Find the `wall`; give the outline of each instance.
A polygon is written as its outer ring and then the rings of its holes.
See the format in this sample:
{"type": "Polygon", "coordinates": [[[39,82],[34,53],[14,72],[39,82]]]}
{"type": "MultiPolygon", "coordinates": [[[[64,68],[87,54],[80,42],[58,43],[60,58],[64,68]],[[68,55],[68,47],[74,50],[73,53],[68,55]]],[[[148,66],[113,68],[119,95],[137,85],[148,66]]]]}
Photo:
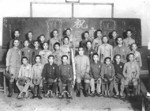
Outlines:
{"type": "MultiPolygon", "coordinates": [[[[114,17],[119,18],[141,18],[142,26],[142,44],[143,46],[147,46],[147,42],[150,41],[150,36],[149,38],[150,32],[150,13],[146,12],[149,10],[150,10],[150,1],[148,0],[112,0],[80,0],[81,3],[114,3],[114,17]]],[[[66,1],[64,0],[28,0],[0,0],[0,47],[2,44],[2,18],[5,17],[30,17],[30,3],[31,1],[38,2],[56,2],[61,3],[66,1]]],[[[86,14],[86,11],[85,12],[86,14]]]]}
{"type": "MultiPolygon", "coordinates": [[[[117,18],[139,18],[141,19],[142,35],[142,46],[144,46],[144,48],[147,52],[147,46],[149,40],[150,42],[150,36],[149,38],[150,32],[150,13],[148,12],[150,9],[150,0],[80,0],[81,3],[114,3],[114,17],[117,18]]],[[[61,2],[65,3],[65,0],[0,0],[0,46],[2,46],[2,21],[3,17],[30,17],[30,2],[56,2],[60,3],[61,2]]],[[[2,54],[2,49],[0,49],[0,61],[1,61],[3,57],[2,54]]],[[[87,12],[87,16],[89,12],[85,11],[85,16],[87,12]]],[[[147,53],[143,55],[146,57],[145,55],[149,53],[145,52],[147,53]]],[[[94,12],[93,13],[94,15],[94,12]]]]}

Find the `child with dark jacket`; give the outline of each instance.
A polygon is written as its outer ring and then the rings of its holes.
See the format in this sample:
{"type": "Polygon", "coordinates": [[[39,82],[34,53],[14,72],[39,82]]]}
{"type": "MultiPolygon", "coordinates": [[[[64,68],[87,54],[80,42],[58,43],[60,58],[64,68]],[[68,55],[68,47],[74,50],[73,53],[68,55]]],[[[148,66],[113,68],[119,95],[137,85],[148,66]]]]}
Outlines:
{"type": "Polygon", "coordinates": [[[45,64],[43,69],[42,76],[44,84],[43,88],[44,86],[44,92],[46,93],[45,96],[48,97],[54,97],[52,96],[56,93],[57,85],[58,70],[58,66],[54,63],[54,56],[53,55],[49,55],[48,58],[48,60],[49,62],[45,64]]]}
{"type": "Polygon", "coordinates": [[[105,93],[105,96],[111,96],[112,94],[114,82],[114,78],[115,72],[113,64],[111,62],[111,58],[110,57],[106,57],[104,60],[104,63],[101,70],[102,84],[102,91],[104,95],[105,93]]]}
{"type": "Polygon", "coordinates": [[[59,85],[60,93],[59,97],[62,98],[63,96],[64,87],[65,89],[67,87],[68,96],[67,94],[68,98],[72,98],[72,93],[71,95],[72,91],[72,88],[73,74],[72,66],[69,64],[68,63],[68,56],[67,55],[63,55],[62,58],[62,65],[59,66],[59,85]]]}
{"type": "Polygon", "coordinates": [[[92,95],[93,97],[95,94],[95,83],[96,85],[96,92],[97,96],[100,96],[101,90],[101,66],[102,66],[99,60],[99,57],[97,53],[94,53],[93,56],[93,61],[90,66],[90,70],[91,84],[90,82],[92,95]]]}
{"type": "Polygon", "coordinates": [[[125,63],[121,62],[121,56],[122,55],[119,54],[115,55],[114,65],[113,63],[114,66],[115,72],[114,89],[115,87],[116,96],[117,98],[120,94],[121,97],[123,97],[124,85],[124,77],[123,72],[124,64],[125,63]],[[118,86],[120,82],[120,88],[118,86]],[[119,94],[119,89],[120,89],[120,93],[119,94]]]}

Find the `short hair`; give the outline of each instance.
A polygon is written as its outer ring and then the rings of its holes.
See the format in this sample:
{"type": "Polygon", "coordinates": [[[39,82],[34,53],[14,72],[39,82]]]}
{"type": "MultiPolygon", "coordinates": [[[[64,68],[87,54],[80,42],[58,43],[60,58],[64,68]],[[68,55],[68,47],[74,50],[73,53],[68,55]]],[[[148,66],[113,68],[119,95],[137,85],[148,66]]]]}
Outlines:
{"type": "Polygon", "coordinates": [[[120,36],[119,35],[116,39],[117,41],[120,37],[122,40],[124,39],[120,36]]]}
{"type": "Polygon", "coordinates": [[[45,35],[43,34],[42,33],[39,37],[41,38],[41,36],[44,36],[45,39],[45,35]]]}
{"type": "Polygon", "coordinates": [[[70,30],[71,31],[73,29],[69,28],[65,28],[67,29],[64,31],[70,30]]]}
{"type": "Polygon", "coordinates": [[[15,40],[16,41],[17,40],[20,44],[20,40],[18,39],[14,39],[13,41],[13,45],[15,40]]]}
{"type": "Polygon", "coordinates": [[[26,59],[28,62],[28,58],[24,56],[24,57],[21,58],[21,62],[23,62],[23,59],[26,59]]]}
{"type": "Polygon", "coordinates": [[[81,48],[84,50],[84,47],[80,46],[79,45],[78,50],[81,48]]]}
{"type": "Polygon", "coordinates": [[[96,55],[99,56],[98,53],[93,53],[92,58],[96,55]]]}
{"type": "Polygon", "coordinates": [[[109,59],[111,62],[111,58],[110,57],[106,57],[104,60],[105,65],[106,64],[106,60],[109,59]]]}
{"type": "Polygon", "coordinates": [[[33,35],[33,32],[32,31],[28,31],[28,33],[26,34],[32,33],[33,35]]]}
{"type": "Polygon", "coordinates": [[[103,39],[105,36],[108,40],[109,39],[105,34],[102,38],[102,42],[103,40],[103,39]]]}
{"type": "Polygon", "coordinates": [[[67,38],[69,40],[70,40],[68,36],[64,36],[63,40],[67,38]]]}
{"type": "Polygon", "coordinates": [[[67,57],[68,60],[68,56],[66,55],[64,55],[60,58],[63,59],[65,57],[67,57]]]}
{"type": "Polygon", "coordinates": [[[36,55],[35,58],[38,57],[41,59],[41,55],[36,55]]]}
{"type": "Polygon", "coordinates": [[[20,30],[19,29],[15,29],[14,32],[14,34],[17,30],[20,34],[20,30]]]}
{"type": "Polygon", "coordinates": [[[119,54],[117,54],[113,57],[116,58],[118,55],[121,59],[121,55],[119,54]]]}
{"type": "Polygon", "coordinates": [[[45,44],[49,45],[49,43],[45,41],[43,44],[44,47],[44,43],[45,44]]]}
{"type": "Polygon", "coordinates": [[[49,54],[48,59],[51,57],[54,59],[54,55],[50,55],[49,54]]]}
{"type": "Polygon", "coordinates": [[[87,33],[89,34],[89,31],[85,31],[84,34],[87,33]]]}
{"type": "Polygon", "coordinates": [[[92,45],[92,43],[89,39],[86,43],[87,46],[87,43],[91,43],[92,45]]]}
{"type": "Polygon", "coordinates": [[[57,44],[60,48],[60,44],[61,43],[57,42],[53,45],[53,49],[56,50],[55,47],[57,44]]]}
{"type": "Polygon", "coordinates": [[[127,29],[126,33],[126,35],[129,30],[132,34],[133,31],[131,29],[127,29]]]}
{"type": "Polygon", "coordinates": [[[23,43],[25,43],[27,41],[29,44],[29,40],[24,40],[23,43]]]}
{"type": "Polygon", "coordinates": [[[32,43],[38,42],[39,44],[39,41],[38,40],[34,40],[34,42],[32,43]]]}

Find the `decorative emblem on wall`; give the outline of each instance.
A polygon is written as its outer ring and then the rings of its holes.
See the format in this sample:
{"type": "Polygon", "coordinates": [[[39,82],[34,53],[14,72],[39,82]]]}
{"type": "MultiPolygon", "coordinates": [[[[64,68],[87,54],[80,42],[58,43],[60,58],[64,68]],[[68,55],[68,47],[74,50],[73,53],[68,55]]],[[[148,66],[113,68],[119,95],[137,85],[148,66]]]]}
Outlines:
{"type": "Polygon", "coordinates": [[[79,19],[75,19],[77,20],[75,21],[73,27],[79,29],[80,28],[84,29],[88,29],[88,24],[86,24],[84,18],[83,20],[79,19]]]}

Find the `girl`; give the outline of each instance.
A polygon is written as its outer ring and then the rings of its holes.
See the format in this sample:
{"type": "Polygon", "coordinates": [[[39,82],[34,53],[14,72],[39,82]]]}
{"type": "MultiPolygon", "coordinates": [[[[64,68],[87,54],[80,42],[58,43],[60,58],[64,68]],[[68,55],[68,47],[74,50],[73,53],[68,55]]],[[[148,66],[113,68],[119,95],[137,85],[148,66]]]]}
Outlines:
{"type": "Polygon", "coordinates": [[[43,47],[44,42],[46,42],[46,39],[44,34],[41,34],[39,37],[39,42],[41,50],[43,47]]]}
{"type": "Polygon", "coordinates": [[[117,45],[116,40],[116,39],[118,35],[116,30],[113,30],[111,33],[110,39],[109,40],[109,44],[113,46],[114,47],[117,45]]]}
{"type": "Polygon", "coordinates": [[[99,30],[96,30],[94,35],[96,35],[94,37],[96,38],[93,40],[92,47],[97,53],[98,49],[98,48],[102,43],[101,38],[102,40],[102,30],[98,29],[99,30]]]}

